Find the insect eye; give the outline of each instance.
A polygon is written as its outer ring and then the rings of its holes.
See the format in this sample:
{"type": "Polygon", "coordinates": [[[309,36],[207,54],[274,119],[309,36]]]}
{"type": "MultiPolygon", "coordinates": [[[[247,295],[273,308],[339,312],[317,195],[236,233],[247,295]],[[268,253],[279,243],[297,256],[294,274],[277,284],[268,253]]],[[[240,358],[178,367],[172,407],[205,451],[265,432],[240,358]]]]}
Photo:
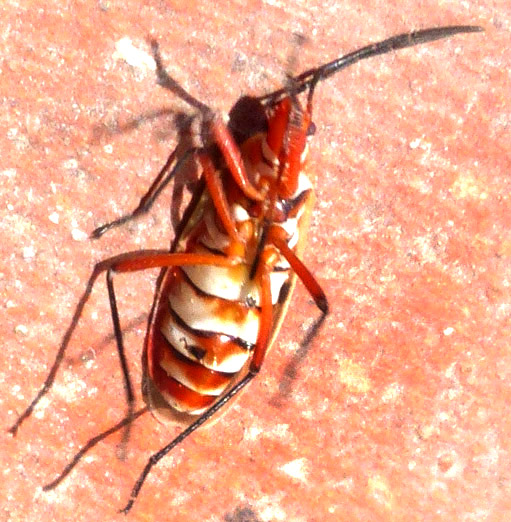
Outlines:
{"type": "Polygon", "coordinates": [[[308,136],[313,136],[316,132],[316,125],[313,123],[315,122],[311,122],[308,127],[306,134],[308,136]]]}

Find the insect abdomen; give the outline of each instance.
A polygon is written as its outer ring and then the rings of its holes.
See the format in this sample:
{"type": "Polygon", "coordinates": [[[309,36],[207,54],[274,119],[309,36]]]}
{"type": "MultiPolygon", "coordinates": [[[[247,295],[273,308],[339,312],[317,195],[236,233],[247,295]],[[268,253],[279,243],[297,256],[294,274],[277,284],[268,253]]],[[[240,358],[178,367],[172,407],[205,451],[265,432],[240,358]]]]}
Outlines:
{"type": "MultiPolygon", "coordinates": [[[[259,288],[251,277],[251,266],[255,254],[248,252],[246,260],[232,267],[221,267],[206,265],[199,265],[168,269],[161,284],[161,292],[154,322],[149,356],[149,374],[155,386],[169,405],[179,411],[197,415],[203,412],[221,396],[236,378],[249,359],[258,336],[260,317],[260,301],[259,288]]],[[[229,238],[218,228],[212,207],[206,202],[195,225],[182,236],[178,250],[197,253],[220,253],[229,243],[229,238]]],[[[293,198],[283,203],[282,221],[274,225],[283,228],[287,233],[289,247],[295,249],[300,231],[300,221],[306,197],[311,191],[309,182],[305,177],[293,198]]],[[[272,301],[274,308],[274,317],[277,317],[281,290],[288,288],[292,271],[283,256],[275,265],[270,274],[272,301]]],[[[257,217],[251,218],[243,207],[236,203],[232,211],[238,225],[247,220],[253,221],[252,228],[255,232],[260,226],[257,217]]],[[[252,242],[258,244],[256,236],[252,242]]]]}
{"type": "Polygon", "coordinates": [[[231,301],[203,293],[186,275],[182,269],[177,268],[169,271],[166,286],[161,318],[154,326],[159,329],[158,336],[160,340],[153,348],[152,358],[153,378],[157,387],[170,405],[179,411],[198,414],[215,401],[224,391],[249,358],[253,346],[257,337],[259,321],[259,310],[236,301],[231,301]],[[184,392],[180,386],[186,387],[186,395],[181,397],[184,392]],[[181,385],[171,384],[167,381],[175,381],[181,385]],[[176,388],[181,393],[175,394],[176,388]]]}

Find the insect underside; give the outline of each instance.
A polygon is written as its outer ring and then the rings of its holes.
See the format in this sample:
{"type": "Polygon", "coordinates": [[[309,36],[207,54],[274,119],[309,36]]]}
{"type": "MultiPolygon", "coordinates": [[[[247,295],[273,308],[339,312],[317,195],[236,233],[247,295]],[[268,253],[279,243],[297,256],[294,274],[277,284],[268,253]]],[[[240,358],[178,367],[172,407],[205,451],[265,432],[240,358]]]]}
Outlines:
{"type": "Polygon", "coordinates": [[[258,373],[268,350],[278,333],[288,307],[295,281],[299,278],[321,312],[302,341],[302,345],[310,344],[328,313],[328,301],[318,282],[301,260],[305,244],[305,237],[314,197],[312,184],[304,173],[307,145],[314,132],[312,117],[313,95],[317,84],[343,69],[365,58],[463,33],[482,31],[478,26],[451,26],[430,29],[399,35],[365,47],[292,78],[284,88],[258,98],[244,97],[234,106],[228,125],[208,107],[183,91],[164,70],[157,47],[153,44],[159,84],[184,98],[201,115],[203,143],[201,147],[192,147],[178,157],[173,153],[135,211],[95,230],[91,237],[98,238],[107,231],[147,212],[169,182],[192,160],[197,161],[202,173],[197,188],[178,228],[171,250],[143,250],[121,254],[100,262],[96,265],[66,333],[49,374],[40,391],[10,429],[14,435],[52,385],[70,340],[97,278],[105,272],[116,342],[128,405],[126,417],[116,426],[90,441],[47,489],[55,487],[98,440],[123,428],[123,443],[127,441],[132,421],[147,409],[135,413],[133,387],[125,354],[114,285],[114,274],[156,268],[162,269],[148,326],[144,355],[144,393],[149,406],[162,417],[185,415],[192,419],[188,427],[149,459],[133,488],[128,502],[122,511],[128,513],[152,468],[178,444],[232,400],[258,373]]]}

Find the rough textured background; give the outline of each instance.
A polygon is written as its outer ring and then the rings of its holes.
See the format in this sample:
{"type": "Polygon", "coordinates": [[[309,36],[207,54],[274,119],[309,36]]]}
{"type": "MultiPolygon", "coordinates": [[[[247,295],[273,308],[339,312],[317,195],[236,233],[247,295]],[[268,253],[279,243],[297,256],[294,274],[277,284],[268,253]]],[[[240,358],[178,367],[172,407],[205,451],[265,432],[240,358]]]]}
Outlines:
{"type": "MultiPolygon", "coordinates": [[[[153,72],[140,57],[130,66],[115,49],[120,39],[129,38],[136,49],[149,53],[148,38],[158,40],[170,72],[192,95],[225,112],[241,94],[267,92],[280,86],[295,31],[309,38],[299,55],[300,71],[371,42],[408,30],[447,24],[474,23],[484,26],[487,33],[462,36],[365,61],[318,87],[314,117],[319,130],[311,149],[311,168],[318,174],[318,198],[305,259],[329,295],[333,311],[286,397],[279,392],[286,366],[315,310],[303,288],[298,288],[282,333],[259,378],[219,422],[188,439],[151,474],[130,516],[130,520],[393,521],[499,521],[511,518],[510,325],[511,238],[509,232],[511,93],[510,7],[508,1],[438,2],[434,1],[366,2],[328,0],[227,2],[104,0],[94,2],[10,1],[0,7],[1,46],[0,105],[0,330],[3,335],[0,368],[2,427],[0,446],[0,521],[116,520],[147,457],[176,434],[178,427],[161,425],[148,414],[135,423],[126,462],[116,459],[117,434],[91,450],[62,485],[50,493],[41,492],[88,439],[115,424],[124,413],[122,384],[115,355],[105,285],[98,283],[53,389],[14,439],[5,432],[41,386],[94,262],[119,252],[169,244],[168,198],[163,197],[151,215],[92,243],[86,237],[95,227],[134,208],[175,144],[174,126],[168,117],[130,132],[94,141],[94,129],[160,108],[187,109],[183,103],[156,85],[153,72]]],[[[141,346],[156,273],[118,277],[119,300],[133,374],[139,379],[141,346]]]]}

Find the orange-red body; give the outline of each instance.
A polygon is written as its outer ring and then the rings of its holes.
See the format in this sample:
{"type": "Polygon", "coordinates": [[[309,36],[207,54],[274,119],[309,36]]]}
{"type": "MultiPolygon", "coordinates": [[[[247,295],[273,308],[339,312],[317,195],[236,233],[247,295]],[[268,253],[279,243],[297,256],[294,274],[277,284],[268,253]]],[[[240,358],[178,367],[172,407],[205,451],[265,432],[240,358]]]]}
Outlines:
{"type": "MultiPolygon", "coordinates": [[[[321,312],[302,342],[309,344],[329,311],[327,300],[317,281],[300,260],[313,196],[312,186],[303,172],[308,140],[314,129],[311,119],[313,91],[320,81],[365,58],[462,33],[482,31],[478,26],[453,26],[435,28],[399,35],[367,46],[289,79],[287,86],[264,97],[240,99],[251,103],[250,122],[256,122],[255,127],[231,120],[227,125],[205,105],[186,93],[165,73],[155,43],[153,47],[160,84],[181,96],[201,114],[203,147],[189,149],[179,158],[172,154],[135,211],[97,229],[91,234],[95,237],[148,211],[157,197],[186,162],[194,157],[202,168],[202,177],[184,217],[171,250],[128,252],[100,262],[96,265],[62,342],[54,363],[40,391],[10,429],[14,435],[52,385],[72,335],[98,276],[105,271],[117,349],[124,380],[128,409],[126,418],[104,435],[125,427],[123,442],[127,441],[131,422],[143,412],[134,412],[134,393],[125,353],[113,281],[115,274],[159,267],[162,271],[146,339],[146,390],[150,405],[157,410],[186,412],[198,417],[167,445],[151,456],[134,486],[123,512],[129,511],[153,466],[234,397],[257,374],[282,322],[296,278],[303,283],[321,312]],[[306,90],[307,94],[303,108],[298,98],[306,90]]],[[[46,489],[54,488],[69,472],[96,437],[77,456],[46,489]]]]}
{"type": "MultiPolygon", "coordinates": [[[[230,266],[198,265],[165,268],[147,338],[147,352],[150,398],[153,404],[162,405],[161,398],[175,410],[200,415],[217,400],[244,372],[264,327],[265,352],[276,333],[295,278],[289,262],[279,248],[283,242],[294,256],[300,255],[313,196],[312,185],[303,173],[307,130],[310,122],[310,114],[296,106],[303,123],[293,136],[289,136],[289,120],[293,109],[288,97],[271,110],[267,133],[259,133],[247,139],[240,147],[241,170],[250,187],[247,196],[232,178],[229,165],[220,166],[221,189],[225,196],[225,213],[233,220],[226,225],[209,190],[204,190],[193,202],[189,218],[175,244],[174,252],[195,255],[214,255],[232,262],[230,266]],[[261,319],[262,276],[269,279],[271,307],[261,319]]],[[[223,130],[220,122],[213,120],[214,132],[220,134],[223,130]]]]}

